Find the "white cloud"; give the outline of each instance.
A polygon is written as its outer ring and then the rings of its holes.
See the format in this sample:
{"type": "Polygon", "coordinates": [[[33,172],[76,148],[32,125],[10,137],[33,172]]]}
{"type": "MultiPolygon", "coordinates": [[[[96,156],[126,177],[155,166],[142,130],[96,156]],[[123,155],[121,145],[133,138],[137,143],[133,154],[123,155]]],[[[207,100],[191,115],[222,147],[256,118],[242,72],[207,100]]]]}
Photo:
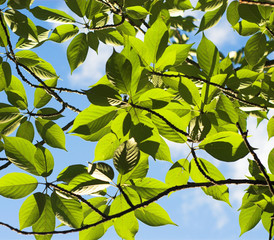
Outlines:
{"type": "Polygon", "coordinates": [[[182,205],[181,206],[184,225],[186,226],[193,223],[189,220],[195,217],[200,218],[202,213],[209,219],[213,218],[215,223],[217,223],[216,228],[218,229],[222,229],[228,223],[229,219],[225,210],[225,203],[223,202],[217,201],[212,199],[212,197],[206,195],[201,191],[203,190],[194,190],[196,191],[191,191],[185,192],[181,194],[182,201],[182,205]]]}
{"type": "Polygon", "coordinates": [[[112,47],[100,44],[103,47],[99,47],[98,54],[98,56],[95,51],[94,51],[90,49],[87,57],[84,63],[74,71],[72,75],[68,75],[68,79],[69,79],[72,86],[73,87],[82,88],[86,88],[91,85],[97,82],[100,78],[104,76],[105,72],[105,65],[107,60],[110,56],[112,53],[112,47]]]}

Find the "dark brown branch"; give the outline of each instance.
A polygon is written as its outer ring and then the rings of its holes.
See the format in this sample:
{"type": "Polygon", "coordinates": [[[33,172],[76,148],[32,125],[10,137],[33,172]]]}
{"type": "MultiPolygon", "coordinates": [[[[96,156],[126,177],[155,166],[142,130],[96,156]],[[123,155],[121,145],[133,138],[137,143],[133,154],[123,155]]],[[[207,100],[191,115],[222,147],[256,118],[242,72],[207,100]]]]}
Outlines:
{"type": "Polygon", "coordinates": [[[7,30],[2,17],[2,14],[0,14],[0,19],[1,25],[4,31],[7,41],[9,49],[11,55],[7,54],[8,57],[15,63],[17,72],[18,74],[22,79],[24,81],[29,84],[30,83],[24,76],[19,67],[20,66],[24,68],[26,70],[43,86],[44,86],[45,91],[63,105],[63,107],[68,108],[76,112],[80,112],[80,110],[74,107],[63,101],[61,97],[56,93],[50,89],[48,87],[41,79],[26,66],[18,62],[16,59],[13,49],[7,30]]]}
{"type": "MultiPolygon", "coordinates": [[[[154,197],[148,200],[136,205],[135,204],[133,208],[130,208],[119,213],[113,215],[107,216],[107,218],[101,220],[95,223],[86,225],[80,228],[73,229],[60,231],[40,232],[33,232],[23,231],[8,224],[0,221],[0,225],[7,227],[7,228],[20,234],[27,235],[41,235],[62,234],[66,234],[75,232],[79,232],[86,229],[96,226],[100,224],[125,215],[126,214],[135,211],[135,210],[146,206],[173,192],[185,189],[189,189],[214,186],[215,184],[208,182],[199,183],[189,182],[189,183],[172,187],[160,193],[154,197]]],[[[240,185],[245,184],[257,186],[267,186],[268,184],[267,182],[260,180],[237,179],[228,179],[224,180],[216,181],[217,186],[218,185],[233,185],[231,184],[240,185]]],[[[273,183],[274,185],[274,182],[270,182],[273,183]]]]}
{"type": "Polygon", "coordinates": [[[239,131],[249,152],[253,157],[257,165],[264,177],[268,185],[270,191],[273,196],[274,196],[274,190],[269,177],[264,166],[260,160],[257,155],[254,151],[247,139],[247,132],[243,132],[243,131],[239,123],[237,122],[236,124],[239,131]]]}
{"type": "Polygon", "coordinates": [[[274,67],[274,60],[269,60],[265,62],[265,67],[267,68],[274,67]]]}
{"type": "Polygon", "coordinates": [[[54,184],[50,183],[48,183],[48,186],[50,186],[57,190],[58,190],[67,194],[73,197],[77,197],[76,198],[84,203],[97,213],[101,216],[106,219],[107,218],[108,218],[105,214],[95,207],[85,199],[83,197],[72,192],[62,188],[54,184]]]}
{"type": "Polygon", "coordinates": [[[0,158],[0,161],[9,161],[8,158],[0,158]]]}
{"type": "Polygon", "coordinates": [[[9,160],[8,162],[4,164],[1,166],[0,165],[0,170],[2,170],[6,168],[12,164],[9,160]]]}
{"type": "Polygon", "coordinates": [[[239,3],[242,4],[256,5],[261,6],[267,6],[274,7],[274,3],[270,1],[266,1],[262,0],[258,1],[258,2],[250,0],[239,0],[239,3]]]}
{"type": "Polygon", "coordinates": [[[124,191],[122,187],[120,187],[122,186],[118,184],[117,186],[120,191],[128,204],[132,209],[134,206],[133,204],[127,195],[124,191]]]}
{"type": "Polygon", "coordinates": [[[125,15],[121,15],[122,18],[120,22],[116,24],[107,24],[103,26],[99,27],[88,28],[90,29],[88,30],[101,30],[113,28],[120,26],[124,23],[126,18],[125,15]]]}
{"type": "MultiPolygon", "coordinates": [[[[154,111],[151,109],[141,106],[137,105],[133,103],[128,103],[134,108],[136,108],[144,110],[158,117],[162,120],[170,127],[176,131],[182,134],[187,137],[189,137],[189,134],[186,132],[178,128],[170,122],[164,117],[158,113],[154,111]]],[[[191,142],[193,141],[191,139],[187,139],[191,142]]]]}
{"type": "Polygon", "coordinates": [[[238,92],[235,91],[229,88],[226,88],[222,86],[204,79],[191,76],[188,76],[184,74],[180,74],[176,75],[172,74],[167,74],[156,72],[151,72],[152,74],[165,77],[184,77],[190,79],[191,79],[205,83],[206,83],[215,87],[219,89],[226,95],[247,105],[260,108],[265,111],[267,111],[267,107],[262,106],[258,104],[249,102],[249,101],[237,97],[238,92]]]}
{"type": "Polygon", "coordinates": [[[203,176],[209,181],[215,185],[217,185],[216,181],[207,174],[201,166],[198,161],[195,151],[193,147],[191,147],[191,152],[193,156],[195,163],[198,168],[198,169],[203,176]]]}
{"type": "Polygon", "coordinates": [[[267,31],[271,34],[272,38],[274,38],[274,32],[268,27],[266,27],[267,31]]]}

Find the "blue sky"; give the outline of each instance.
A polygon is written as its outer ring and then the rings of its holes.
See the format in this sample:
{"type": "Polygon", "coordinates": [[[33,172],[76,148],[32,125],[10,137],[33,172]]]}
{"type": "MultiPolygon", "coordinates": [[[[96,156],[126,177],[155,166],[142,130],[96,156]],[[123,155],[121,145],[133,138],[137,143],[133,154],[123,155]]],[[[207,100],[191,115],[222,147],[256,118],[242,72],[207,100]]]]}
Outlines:
{"type": "MultiPolygon", "coordinates": [[[[240,205],[244,187],[230,187],[230,200],[233,208],[222,202],[217,201],[205,195],[201,189],[190,190],[186,190],[174,193],[169,197],[162,198],[158,203],[166,209],[172,220],[180,226],[166,226],[153,228],[140,223],[139,227],[139,231],[136,236],[136,240],[149,240],[153,239],[162,240],[166,239],[179,240],[228,240],[235,239],[248,240],[267,239],[268,235],[261,224],[251,231],[245,234],[239,238],[240,232],[238,220],[238,209],[240,205]]],[[[51,63],[62,80],[59,84],[66,87],[77,89],[85,89],[100,79],[105,73],[105,62],[112,52],[113,46],[106,46],[102,44],[99,50],[99,56],[94,52],[90,51],[85,63],[76,70],[71,77],[69,66],[66,59],[66,49],[69,42],[60,45],[52,42],[48,42],[43,46],[34,50],[38,55],[51,63]]],[[[94,143],[86,142],[79,138],[71,136],[67,134],[66,139],[67,152],[50,148],[53,154],[55,161],[55,169],[51,181],[55,178],[60,171],[68,165],[76,164],[80,163],[85,165],[89,161],[93,160],[94,143]]],[[[217,25],[210,29],[205,31],[206,37],[213,41],[220,51],[222,51],[225,55],[232,50],[238,50],[246,42],[248,38],[238,37],[224,17],[217,25]]],[[[255,129],[256,123],[254,119],[250,119],[249,126],[250,141],[254,147],[259,148],[257,152],[264,164],[266,164],[268,154],[274,144],[273,139],[268,143],[265,122],[257,129],[255,129]]],[[[222,172],[226,177],[237,178],[243,177],[248,174],[248,170],[247,157],[238,161],[234,164],[223,163],[210,158],[210,156],[204,154],[200,156],[213,162],[222,172]]],[[[18,214],[20,207],[24,200],[14,200],[6,199],[1,197],[0,220],[19,227],[18,214]]],[[[149,175],[164,181],[165,175],[171,163],[150,160],[150,170],[149,175]]],[[[172,153],[172,159],[174,162],[187,156],[188,152],[187,148],[179,144],[168,142],[172,153]]],[[[23,240],[34,239],[34,237],[19,235],[3,227],[0,227],[0,238],[11,240],[23,240]]],[[[76,95],[62,95],[66,99],[81,109],[83,109],[89,105],[88,101],[76,95]]],[[[34,5],[41,5],[56,8],[64,8],[63,1],[49,0],[36,0],[34,5]]],[[[116,234],[112,227],[101,240],[115,240],[121,239],[116,234]]],[[[70,235],[56,235],[51,239],[59,239],[70,240],[77,239],[77,234],[70,235]]],[[[21,170],[13,166],[5,170],[0,172],[0,177],[11,171],[21,172],[21,170]]],[[[30,104],[33,99],[33,90],[26,86],[30,104]]],[[[70,120],[77,115],[66,110],[65,114],[70,120]]],[[[198,43],[201,38],[201,34],[199,34],[189,41],[198,43]]],[[[198,26],[201,13],[194,12],[198,26]]],[[[59,120],[60,127],[67,123],[63,120],[59,120]]],[[[49,27],[54,28],[54,24],[48,24],[49,27]]],[[[4,95],[0,92],[0,98],[2,99],[4,95]]],[[[197,1],[192,1],[194,6],[197,1]]],[[[193,14],[190,11],[186,14],[193,14]]]]}

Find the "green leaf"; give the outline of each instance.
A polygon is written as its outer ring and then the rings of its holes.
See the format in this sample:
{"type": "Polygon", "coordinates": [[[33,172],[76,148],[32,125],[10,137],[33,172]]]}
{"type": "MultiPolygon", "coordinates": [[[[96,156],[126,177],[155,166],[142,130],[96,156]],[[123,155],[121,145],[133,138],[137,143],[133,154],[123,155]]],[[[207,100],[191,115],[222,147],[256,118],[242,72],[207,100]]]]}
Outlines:
{"type": "Polygon", "coordinates": [[[145,178],[147,174],[149,168],[148,161],[148,155],[142,152],[140,152],[140,158],[138,163],[135,168],[131,171],[124,175],[121,175],[119,174],[117,182],[119,182],[121,185],[129,180],[134,179],[145,178]]]}
{"type": "Polygon", "coordinates": [[[87,40],[88,46],[98,53],[98,50],[99,42],[98,38],[96,34],[90,31],[91,32],[88,32],[87,36],[87,40]]]}
{"type": "Polygon", "coordinates": [[[21,207],[19,211],[19,216],[20,230],[24,229],[24,228],[32,226],[33,224],[37,222],[37,221],[40,217],[41,216],[45,206],[46,199],[44,194],[38,192],[28,197],[24,202],[21,207]]]}
{"type": "Polygon", "coordinates": [[[140,6],[131,6],[133,7],[128,7],[126,8],[126,12],[128,16],[134,19],[142,19],[146,17],[149,13],[146,9],[140,6]]]}
{"type": "Polygon", "coordinates": [[[37,7],[30,9],[30,12],[37,18],[44,21],[55,22],[71,23],[75,22],[74,18],[69,15],[63,11],[42,6],[37,6],[37,7]]]}
{"type": "Polygon", "coordinates": [[[86,1],[78,0],[65,0],[66,5],[75,13],[80,17],[83,17],[85,15],[86,9],[86,1]]]}
{"type": "Polygon", "coordinates": [[[53,211],[59,220],[66,225],[71,227],[74,228],[78,228],[82,226],[83,218],[82,206],[80,202],[78,200],[74,199],[67,199],[63,198],[56,194],[56,192],[53,192],[51,196],[51,202],[53,211]]]}
{"type": "Polygon", "coordinates": [[[267,126],[268,138],[269,139],[274,136],[274,117],[271,117],[269,121],[268,122],[267,126]]]}
{"type": "Polygon", "coordinates": [[[202,114],[195,117],[190,121],[189,126],[189,130],[191,139],[199,142],[203,140],[211,130],[211,123],[209,117],[208,119],[208,114],[202,114]]]}
{"type": "Polygon", "coordinates": [[[236,112],[234,104],[228,99],[225,95],[221,94],[218,100],[216,107],[216,111],[221,119],[226,121],[230,123],[234,123],[238,122],[239,118],[238,113],[236,112]]]}
{"type": "Polygon", "coordinates": [[[4,103],[0,103],[0,124],[5,123],[17,118],[20,114],[19,110],[17,108],[10,105],[4,103]]]}
{"type": "MultiPolygon", "coordinates": [[[[133,212],[132,212],[115,219],[114,224],[115,230],[116,232],[121,238],[129,240],[134,240],[135,235],[138,231],[139,225],[138,227],[138,222],[133,212]]],[[[111,205],[110,210],[110,215],[112,215],[120,212],[129,208],[128,204],[122,195],[118,195],[114,200],[111,205]]]]}
{"type": "Polygon", "coordinates": [[[209,40],[203,35],[203,37],[197,49],[197,56],[198,62],[200,66],[206,74],[208,76],[216,75],[218,73],[219,69],[219,52],[216,46],[209,40]]]}
{"type": "Polygon", "coordinates": [[[130,93],[131,87],[130,89],[131,83],[132,65],[129,60],[124,57],[125,56],[121,54],[114,51],[112,55],[108,60],[106,64],[106,74],[109,80],[114,86],[118,88],[124,92],[129,94],[132,95],[131,91],[130,93]]]}
{"type": "Polygon", "coordinates": [[[274,147],[270,152],[268,156],[268,166],[271,173],[274,174],[274,147]]]}
{"type": "Polygon", "coordinates": [[[38,41],[37,34],[37,29],[35,25],[28,17],[16,10],[11,9],[7,9],[9,10],[5,11],[4,16],[6,22],[13,32],[15,32],[17,35],[29,40],[38,41]]]}
{"type": "Polygon", "coordinates": [[[146,224],[150,226],[161,226],[169,224],[176,225],[170,218],[168,214],[161,206],[154,202],[145,207],[135,210],[135,216],[141,221],[146,224]]]}
{"type": "Polygon", "coordinates": [[[5,151],[6,155],[10,161],[18,167],[22,169],[35,175],[39,175],[36,169],[35,165],[34,156],[36,149],[34,145],[27,140],[17,137],[3,137],[4,139],[5,147],[5,151]]]}
{"type": "MultiPolygon", "coordinates": [[[[219,89],[210,84],[205,83],[202,88],[201,97],[206,105],[212,102],[212,100],[215,96],[219,89]]],[[[213,76],[210,78],[210,82],[218,85],[223,86],[227,76],[226,74],[220,74],[213,76]]]]}
{"type": "Polygon", "coordinates": [[[102,129],[113,119],[116,114],[116,108],[114,107],[103,107],[94,105],[90,105],[89,107],[84,110],[75,118],[74,123],[72,128],[69,132],[86,135],[90,135],[94,133],[98,132],[102,129]]]}
{"type": "Polygon", "coordinates": [[[160,144],[158,148],[158,150],[155,156],[155,158],[159,160],[163,160],[168,161],[172,163],[171,157],[170,150],[167,144],[164,139],[160,137],[160,144]]]}
{"type": "Polygon", "coordinates": [[[232,26],[233,26],[238,22],[240,18],[238,10],[239,2],[237,1],[232,1],[229,5],[227,9],[227,19],[232,26]]]}
{"type": "Polygon", "coordinates": [[[260,29],[258,25],[258,24],[246,21],[247,20],[243,20],[241,21],[232,27],[241,35],[244,36],[248,36],[253,34],[259,31],[260,29]]]}
{"type": "Polygon", "coordinates": [[[50,120],[46,120],[41,118],[36,118],[35,122],[36,128],[38,132],[41,137],[49,146],[66,150],[65,145],[65,135],[62,129],[57,124],[50,120]]]}
{"type": "MultiPolygon", "coordinates": [[[[214,186],[207,188],[202,188],[204,192],[208,195],[212,196],[214,199],[223,201],[229,204],[230,206],[229,197],[229,191],[227,186],[223,185],[221,186],[214,186]]],[[[225,178],[221,172],[211,163],[203,159],[199,158],[197,160],[200,166],[204,171],[207,175],[216,181],[221,180],[225,180],[225,178]]],[[[190,176],[194,182],[209,182],[200,171],[193,158],[190,163],[190,176]]]]}
{"type": "Polygon", "coordinates": [[[97,145],[96,145],[94,154],[95,156],[94,161],[100,161],[110,159],[113,157],[115,151],[118,147],[120,144],[120,143],[115,134],[111,133],[108,133],[98,141],[97,145]]]}
{"type": "Polygon", "coordinates": [[[55,70],[50,63],[47,62],[41,59],[40,58],[41,62],[40,63],[34,66],[29,67],[29,69],[35,73],[36,75],[42,79],[49,79],[58,78],[57,74],[56,74],[55,70]]]}
{"type": "Polygon", "coordinates": [[[241,235],[246,232],[250,230],[256,226],[259,222],[261,218],[262,210],[261,208],[256,205],[251,206],[253,207],[246,208],[241,210],[239,217],[239,222],[241,230],[241,235]]]}
{"type": "Polygon", "coordinates": [[[97,30],[95,31],[94,32],[100,41],[101,41],[106,44],[116,46],[123,45],[124,41],[123,36],[115,29],[108,28],[108,29],[97,30]]]}
{"type": "Polygon", "coordinates": [[[24,87],[22,83],[19,79],[14,76],[12,76],[11,82],[8,88],[5,89],[8,99],[9,102],[16,107],[17,107],[23,110],[27,109],[28,104],[27,97],[24,87]]]}
{"type": "Polygon", "coordinates": [[[24,121],[24,122],[20,124],[20,126],[17,131],[16,136],[16,137],[20,137],[25,139],[31,142],[33,141],[34,137],[34,129],[33,124],[29,121],[24,121]]]}
{"type": "Polygon", "coordinates": [[[32,51],[28,50],[24,50],[17,52],[15,55],[17,61],[22,64],[29,67],[29,66],[33,66],[37,65],[40,61],[40,60],[37,54],[32,51]]]}
{"type": "Polygon", "coordinates": [[[23,115],[20,115],[15,118],[7,122],[0,124],[0,132],[1,134],[6,136],[10,135],[13,131],[15,131],[20,124],[21,120],[23,119],[23,115]]]}
{"type": "MultiPolygon", "coordinates": [[[[48,195],[44,194],[46,200],[45,204],[44,209],[40,217],[36,223],[32,226],[33,231],[38,232],[47,232],[54,231],[55,229],[55,216],[52,209],[50,197],[48,195]]],[[[52,236],[52,235],[35,235],[36,240],[50,240],[52,236]]]]}
{"type": "Polygon", "coordinates": [[[22,198],[28,195],[33,192],[36,188],[38,183],[37,181],[34,177],[24,173],[11,173],[7,174],[1,178],[0,179],[0,195],[1,195],[7,198],[16,199],[22,198]]]}
{"type": "Polygon", "coordinates": [[[166,48],[164,52],[157,62],[155,66],[155,68],[159,70],[163,70],[166,68],[172,67],[180,64],[185,61],[185,60],[188,56],[192,44],[172,44],[166,48]]]}
{"type": "Polygon", "coordinates": [[[52,155],[50,151],[42,146],[40,146],[38,145],[34,156],[35,164],[38,174],[44,177],[47,177],[52,173],[54,165],[54,160],[52,155]]]}
{"type": "Polygon", "coordinates": [[[167,45],[168,37],[168,33],[166,25],[161,18],[158,18],[147,31],[144,38],[144,43],[146,46],[147,50],[149,50],[149,55],[146,56],[148,64],[149,63],[156,63],[164,51],[167,45]]]}
{"type": "MultiPolygon", "coordinates": [[[[105,233],[108,227],[105,223],[102,223],[94,227],[91,227],[86,230],[80,231],[79,234],[79,240],[96,240],[102,237],[105,233]]],[[[102,220],[102,217],[95,212],[93,210],[84,220],[84,224],[92,224],[102,220]]],[[[90,203],[92,204],[96,207],[99,207],[99,210],[105,210],[100,208],[105,208],[105,206],[97,206],[93,204],[95,203],[90,203]]],[[[96,199],[98,198],[93,198],[96,199]]]]}
{"type": "Polygon", "coordinates": [[[217,133],[204,139],[199,145],[200,148],[205,150],[208,153],[214,157],[222,161],[231,162],[236,161],[242,158],[248,154],[248,150],[246,147],[242,138],[238,133],[232,132],[226,131],[228,132],[223,132],[217,133]]]}
{"type": "Polygon", "coordinates": [[[122,99],[119,93],[114,89],[106,85],[100,84],[98,84],[91,89],[87,91],[86,92],[88,98],[91,103],[95,105],[106,106],[116,105],[120,103],[122,99]]]}
{"type": "Polygon", "coordinates": [[[111,166],[103,162],[99,162],[97,163],[89,163],[88,172],[91,176],[97,179],[108,182],[111,182],[114,177],[114,172],[111,166]]]}
{"type": "Polygon", "coordinates": [[[115,167],[118,171],[119,173],[123,175],[129,172],[137,165],[140,158],[140,154],[139,149],[136,142],[134,138],[132,138],[119,145],[119,147],[115,150],[113,158],[113,162],[115,167]]]}
{"type": "Polygon", "coordinates": [[[247,41],[244,51],[245,53],[245,58],[249,65],[253,66],[257,64],[264,55],[266,48],[266,38],[265,34],[259,33],[258,33],[254,35],[247,41]]]}
{"type": "Polygon", "coordinates": [[[72,41],[70,43],[67,49],[67,58],[70,66],[71,72],[71,73],[80,65],[85,61],[88,51],[88,47],[87,38],[85,33],[80,33],[75,37],[74,37],[72,41]]]}
{"type": "Polygon", "coordinates": [[[226,2],[224,5],[219,8],[218,8],[213,11],[206,12],[203,17],[200,24],[199,29],[197,33],[198,33],[207,29],[211,27],[212,27],[218,23],[224,13],[226,9],[226,2]]]}
{"type": "Polygon", "coordinates": [[[186,159],[182,159],[180,160],[179,160],[173,164],[167,173],[165,179],[166,184],[173,186],[182,185],[187,183],[189,179],[189,175],[188,171],[189,167],[189,163],[186,159]]]}
{"type": "MultiPolygon", "coordinates": [[[[152,120],[161,135],[165,138],[171,141],[183,143],[186,141],[186,137],[181,133],[174,129],[175,128],[168,125],[167,124],[167,123],[157,116],[153,115],[152,116],[152,120]]],[[[181,130],[185,131],[188,124],[188,122],[186,121],[182,121],[182,120],[178,115],[173,112],[169,110],[159,109],[161,110],[155,110],[155,111],[169,121],[172,125],[181,130]]]]}
{"type": "Polygon", "coordinates": [[[200,94],[197,88],[193,82],[190,79],[182,77],[180,80],[178,88],[180,95],[187,103],[192,105],[200,107],[201,103],[201,99],[200,94]]]}
{"type": "Polygon", "coordinates": [[[57,178],[58,181],[62,181],[68,183],[75,177],[83,173],[87,173],[87,167],[83,165],[79,164],[75,165],[72,165],[67,167],[60,172],[57,178]]]}
{"type": "Polygon", "coordinates": [[[257,6],[255,5],[243,4],[239,4],[238,9],[240,17],[245,20],[251,22],[256,23],[260,23],[262,19],[262,18],[257,6]]]}
{"type": "MultiPolygon", "coordinates": [[[[262,218],[262,223],[267,232],[269,232],[272,220],[272,217],[273,213],[264,211],[263,213],[262,211],[261,220],[262,218]]],[[[274,230],[272,227],[272,231],[271,236],[273,236],[274,234],[274,230]]]]}
{"type": "Polygon", "coordinates": [[[4,62],[3,61],[0,65],[0,91],[4,90],[9,87],[9,86],[11,82],[11,68],[9,64],[10,63],[4,62]]]}
{"type": "MultiPolygon", "coordinates": [[[[119,32],[120,34],[124,36],[124,35],[135,36],[136,34],[135,28],[128,22],[126,21],[124,21],[122,25],[116,27],[116,28],[119,32]]],[[[114,25],[115,24],[121,23],[122,19],[122,17],[118,15],[114,15],[113,18],[114,25]]]]}
{"type": "Polygon", "coordinates": [[[155,88],[145,92],[140,96],[139,101],[139,105],[147,108],[154,109],[161,108],[168,104],[174,96],[170,93],[165,90],[157,88],[155,88]]]}
{"type": "MultiPolygon", "coordinates": [[[[35,108],[40,108],[44,106],[51,100],[52,96],[47,93],[43,88],[36,88],[34,95],[34,104],[33,104],[35,108]]],[[[45,80],[44,83],[49,87],[56,87],[58,78],[54,78],[54,79],[45,80]]],[[[39,86],[42,86],[42,84],[39,84],[39,86]]]]}
{"type": "Polygon", "coordinates": [[[59,43],[65,42],[66,41],[73,37],[79,32],[79,28],[77,26],[70,24],[63,24],[65,25],[60,25],[55,28],[51,34],[49,38],[49,40],[59,43]]]}
{"type": "Polygon", "coordinates": [[[145,199],[150,199],[156,196],[160,193],[164,191],[168,188],[168,185],[156,179],[145,177],[147,178],[139,179],[138,179],[134,181],[134,185],[131,185],[131,189],[132,188],[136,191],[137,191],[140,196],[145,199]]]}

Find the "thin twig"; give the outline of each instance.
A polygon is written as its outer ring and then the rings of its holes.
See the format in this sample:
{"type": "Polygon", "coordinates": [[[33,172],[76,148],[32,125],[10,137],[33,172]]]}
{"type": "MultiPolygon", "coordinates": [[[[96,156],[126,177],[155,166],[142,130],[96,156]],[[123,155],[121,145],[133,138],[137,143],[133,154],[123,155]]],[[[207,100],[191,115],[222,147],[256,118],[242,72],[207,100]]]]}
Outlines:
{"type": "Polygon", "coordinates": [[[6,168],[12,164],[13,163],[9,161],[6,163],[1,166],[0,165],[0,170],[2,170],[6,168]]]}
{"type": "Polygon", "coordinates": [[[239,3],[242,4],[256,5],[261,6],[267,6],[274,7],[274,3],[272,2],[261,0],[257,2],[249,0],[239,0],[239,3]]]}
{"type": "Polygon", "coordinates": [[[249,152],[253,157],[257,165],[264,177],[268,185],[270,191],[273,196],[274,196],[274,190],[269,177],[264,166],[260,160],[257,155],[254,151],[249,142],[247,139],[247,132],[243,132],[243,131],[239,123],[237,121],[236,125],[242,137],[247,148],[249,152]]]}
{"type": "Polygon", "coordinates": [[[223,93],[232,98],[247,105],[260,108],[265,111],[267,111],[267,107],[262,106],[258,104],[249,102],[249,101],[242,99],[237,96],[238,92],[233,90],[229,88],[226,88],[222,86],[215,83],[209,81],[205,79],[195,77],[182,74],[179,73],[178,75],[172,74],[168,74],[156,72],[151,72],[151,74],[152,74],[165,77],[174,77],[178,78],[183,77],[190,79],[191,79],[205,83],[206,83],[215,87],[221,90],[223,93]]]}
{"type": "Polygon", "coordinates": [[[106,215],[98,209],[95,207],[89,202],[81,196],[74,193],[63,188],[51,183],[48,183],[48,186],[50,186],[57,190],[58,190],[67,194],[71,196],[75,197],[84,203],[97,213],[103,217],[105,219],[106,219],[109,217],[106,215]]]}
{"type": "MultiPolygon", "coordinates": [[[[66,234],[75,232],[79,232],[90,228],[111,220],[117,218],[121,217],[128,213],[132,212],[143,207],[145,207],[152,203],[169,194],[173,192],[185,189],[189,189],[214,186],[215,184],[208,182],[199,183],[189,182],[189,183],[182,185],[175,186],[167,189],[154,197],[141,203],[136,205],[132,208],[127,209],[123,211],[113,215],[111,215],[106,218],[91,224],[86,225],[80,228],[71,229],[67,230],[60,231],[40,232],[33,232],[23,231],[8,224],[0,221],[0,225],[4,226],[20,234],[27,235],[41,235],[62,234],[66,234]]],[[[216,185],[233,185],[231,184],[240,185],[245,184],[257,186],[267,186],[268,184],[267,182],[260,180],[238,179],[227,179],[225,180],[216,181],[216,185]]],[[[274,182],[270,183],[274,184],[274,182]]]]}
{"type": "Polygon", "coordinates": [[[274,32],[268,27],[266,27],[267,31],[271,34],[272,38],[274,38],[274,32]]]}
{"type": "Polygon", "coordinates": [[[134,206],[133,204],[126,193],[125,192],[121,186],[121,185],[118,184],[117,186],[120,191],[128,204],[132,209],[134,206]]]}
{"type": "Polygon", "coordinates": [[[80,110],[74,107],[63,101],[61,97],[56,93],[50,89],[48,87],[39,77],[26,66],[18,62],[16,59],[13,49],[7,30],[2,17],[2,14],[0,14],[0,19],[1,25],[4,31],[7,41],[9,49],[11,56],[8,53],[7,56],[15,63],[17,72],[20,77],[21,77],[23,81],[27,82],[29,85],[29,82],[24,76],[19,67],[20,66],[24,68],[26,70],[43,86],[44,86],[44,90],[50,95],[56,99],[59,102],[66,108],[66,107],[74,111],[79,113],[80,111],[80,110]]]}
{"type": "MultiPolygon", "coordinates": [[[[141,106],[137,105],[133,103],[129,103],[133,108],[137,108],[143,110],[144,110],[158,117],[162,120],[170,127],[176,131],[182,134],[187,137],[189,137],[189,134],[181,129],[180,129],[174,125],[164,117],[158,113],[151,109],[141,106]]],[[[192,140],[190,139],[188,140],[192,142],[192,140]]]]}
{"type": "Polygon", "coordinates": [[[206,173],[198,161],[195,151],[193,147],[191,147],[191,152],[193,156],[195,163],[198,168],[198,169],[203,176],[209,181],[215,185],[217,185],[217,182],[206,173]]]}

